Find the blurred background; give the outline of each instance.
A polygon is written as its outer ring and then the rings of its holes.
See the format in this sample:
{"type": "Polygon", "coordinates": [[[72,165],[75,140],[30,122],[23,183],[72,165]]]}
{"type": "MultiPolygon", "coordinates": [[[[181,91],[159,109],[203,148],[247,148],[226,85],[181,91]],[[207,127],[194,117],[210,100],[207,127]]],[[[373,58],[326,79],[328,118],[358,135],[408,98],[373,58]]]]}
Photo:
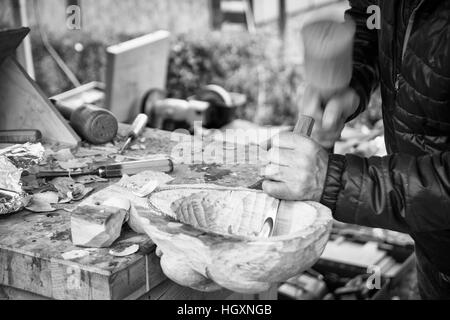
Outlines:
{"type": "MultiPolygon", "coordinates": [[[[36,81],[47,95],[51,97],[74,87],[49,53],[43,42],[46,38],[81,83],[93,81],[104,81],[106,61],[105,48],[112,45],[161,29],[172,32],[172,39],[167,86],[168,95],[177,98],[191,97],[200,87],[210,83],[218,84],[230,91],[235,91],[247,95],[248,102],[245,107],[239,109],[239,117],[261,125],[293,125],[296,119],[298,102],[303,91],[302,70],[303,51],[300,30],[303,24],[313,17],[326,16],[342,19],[349,2],[340,0],[267,0],[249,1],[252,9],[251,16],[245,13],[245,1],[187,0],[131,0],[127,1],[113,0],[32,0],[25,1],[28,23],[32,30],[31,39],[36,81]],[[69,5],[78,5],[81,9],[81,29],[72,30],[66,27],[67,11],[69,5]]],[[[1,1],[0,6],[0,28],[17,25],[10,1],[1,1]]],[[[375,101],[372,110],[359,120],[372,126],[380,117],[378,110],[379,101],[375,101]]]]}

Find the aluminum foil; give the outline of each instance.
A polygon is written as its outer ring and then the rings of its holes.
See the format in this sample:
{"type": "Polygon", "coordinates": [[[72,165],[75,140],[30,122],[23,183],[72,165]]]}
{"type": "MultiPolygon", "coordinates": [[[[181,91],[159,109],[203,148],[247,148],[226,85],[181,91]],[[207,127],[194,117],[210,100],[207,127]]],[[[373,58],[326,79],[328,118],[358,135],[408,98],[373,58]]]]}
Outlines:
{"type": "Polygon", "coordinates": [[[44,158],[45,150],[43,146],[39,143],[36,144],[27,143],[20,145],[14,145],[8,148],[0,149],[0,156],[6,157],[8,159],[18,168],[27,169],[32,166],[39,164],[44,158]]]}
{"type": "Polygon", "coordinates": [[[3,156],[0,156],[0,215],[14,213],[22,209],[27,205],[29,201],[29,197],[22,189],[20,178],[21,180],[22,169],[18,169],[9,159],[3,156]]]}

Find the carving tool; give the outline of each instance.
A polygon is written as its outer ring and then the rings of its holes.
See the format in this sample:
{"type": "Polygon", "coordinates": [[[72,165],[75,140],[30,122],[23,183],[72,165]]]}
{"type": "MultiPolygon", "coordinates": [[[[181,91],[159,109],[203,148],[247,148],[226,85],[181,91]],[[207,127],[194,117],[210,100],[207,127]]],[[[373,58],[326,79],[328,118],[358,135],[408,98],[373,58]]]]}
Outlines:
{"type": "MultiPolygon", "coordinates": [[[[311,136],[315,121],[313,118],[307,116],[301,115],[300,115],[299,119],[293,131],[293,133],[306,136],[306,137],[310,137],[311,136]]],[[[265,179],[263,178],[248,187],[249,189],[258,190],[262,190],[262,186],[265,179]]]]}
{"type": "MultiPolygon", "coordinates": [[[[293,132],[296,134],[305,136],[310,137],[315,123],[314,119],[308,116],[300,115],[297,123],[295,127],[293,132]]],[[[267,238],[273,235],[274,231],[278,226],[278,221],[283,219],[283,217],[279,217],[277,216],[274,222],[273,217],[268,217],[265,221],[258,236],[267,238]]],[[[248,188],[262,191],[262,186],[265,179],[262,179],[248,188]]]]}
{"type": "Polygon", "coordinates": [[[119,153],[122,154],[127,150],[131,143],[139,137],[143,132],[147,125],[149,119],[147,115],[145,114],[139,114],[134,121],[127,136],[127,139],[125,143],[121,149],[119,153]]]}
{"type": "Polygon", "coordinates": [[[38,130],[2,130],[4,131],[0,131],[0,143],[22,144],[27,143],[36,143],[41,141],[42,137],[42,133],[38,130]]]}
{"type": "Polygon", "coordinates": [[[121,177],[124,175],[134,175],[146,170],[168,173],[172,172],[174,168],[174,165],[171,159],[164,158],[162,159],[156,159],[136,161],[126,162],[102,166],[88,172],[51,171],[41,171],[35,175],[38,178],[45,178],[68,177],[68,176],[73,177],[88,175],[97,175],[103,178],[114,178],[121,177]]]}
{"type": "Polygon", "coordinates": [[[302,35],[305,51],[305,80],[311,85],[318,90],[322,99],[326,102],[335,94],[348,87],[351,80],[353,68],[353,48],[356,25],[351,21],[347,21],[343,23],[330,20],[321,20],[309,24],[303,27],[302,31],[302,35]]]}

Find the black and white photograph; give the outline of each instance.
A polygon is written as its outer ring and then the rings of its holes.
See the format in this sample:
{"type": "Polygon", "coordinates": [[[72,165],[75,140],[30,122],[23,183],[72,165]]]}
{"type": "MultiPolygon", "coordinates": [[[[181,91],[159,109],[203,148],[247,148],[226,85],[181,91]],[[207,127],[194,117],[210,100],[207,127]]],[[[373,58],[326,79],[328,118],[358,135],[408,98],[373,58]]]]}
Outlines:
{"type": "Polygon", "coordinates": [[[450,0],[0,0],[0,305],[11,300],[141,300],[174,319],[278,318],[283,312],[296,313],[310,301],[321,301],[316,310],[327,301],[391,301],[450,300],[450,0]]]}

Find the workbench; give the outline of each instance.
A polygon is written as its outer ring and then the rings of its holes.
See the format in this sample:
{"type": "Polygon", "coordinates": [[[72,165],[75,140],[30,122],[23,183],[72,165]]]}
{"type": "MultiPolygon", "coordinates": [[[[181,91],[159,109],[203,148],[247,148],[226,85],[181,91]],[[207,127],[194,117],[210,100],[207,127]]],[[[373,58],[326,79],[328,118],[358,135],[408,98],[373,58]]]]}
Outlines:
{"type": "MultiPolygon", "coordinates": [[[[159,259],[155,253],[155,246],[146,235],[138,235],[125,226],[121,238],[114,243],[113,248],[131,244],[139,244],[140,249],[137,253],[126,257],[116,257],[109,254],[110,249],[88,249],[89,254],[68,260],[63,259],[63,254],[81,250],[72,244],[70,237],[70,213],[62,209],[44,214],[32,213],[25,210],[9,216],[0,217],[0,298],[21,299],[85,299],[89,300],[144,299],[158,300],[163,299],[277,299],[277,287],[272,288],[269,292],[258,295],[244,295],[230,292],[225,290],[213,293],[204,293],[181,287],[167,279],[160,268],[159,259]]],[[[248,186],[258,179],[258,166],[254,163],[239,163],[222,164],[190,163],[179,159],[175,164],[175,171],[171,174],[175,179],[172,184],[214,183],[225,186],[248,186]]],[[[129,154],[136,156],[155,154],[170,154],[175,146],[179,143],[172,133],[149,129],[144,133],[146,150],[130,151],[129,154]]],[[[93,185],[96,192],[118,181],[112,180],[105,183],[97,183],[93,185]]],[[[192,148],[194,158],[202,154],[202,148],[192,148]]],[[[244,153],[248,156],[252,152],[248,147],[244,153]]],[[[228,152],[233,148],[228,145],[223,148],[228,152]]],[[[241,156],[239,153],[235,160],[241,156]]]]}

